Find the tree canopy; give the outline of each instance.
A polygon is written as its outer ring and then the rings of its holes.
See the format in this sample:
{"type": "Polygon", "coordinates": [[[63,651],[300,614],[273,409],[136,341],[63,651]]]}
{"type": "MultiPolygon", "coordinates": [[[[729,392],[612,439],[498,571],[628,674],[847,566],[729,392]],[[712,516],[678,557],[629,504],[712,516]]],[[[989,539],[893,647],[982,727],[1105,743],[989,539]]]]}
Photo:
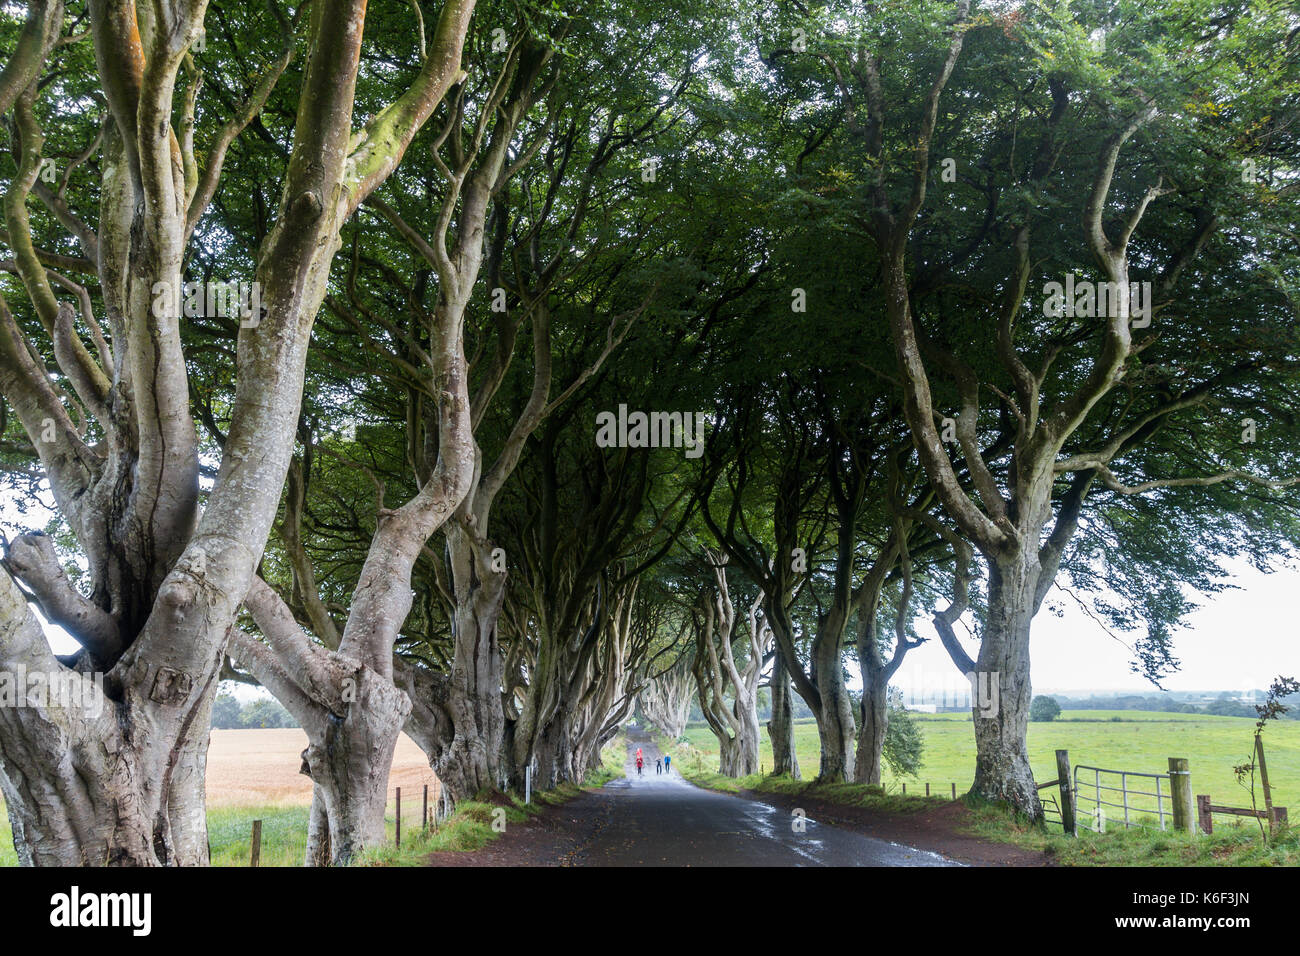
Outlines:
{"type": "Polygon", "coordinates": [[[975,688],[976,793],[1042,815],[1025,748],[1026,721],[1042,717],[1030,683],[1030,636],[1040,607],[1071,598],[1134,640],[1133,668],[1157,684],[1178,666],[1174,635],[1200,595],[1225,588],[1234,558],[1271,570],[1294,555],[1300,422],[1300,21],[1274,0],[753,4],[419,0],[367,11],[365,3],[35,0],[0,11],[3,224],[0,269],[0,448],[6,545],[0,580],[0,667],[107,676],[111,712],[94,718],[23,707],[0,714],[0,780],[23,862],[206,863],[201,774],[220,681],[261,683],[305,729],[314,794],[308,863],[343,863],[382,837],[388,766],[400,731],[416,740],[453,796],[581,779],[634,711],[676,729],[692,697],[720,740],[724,773],[755,771],[760,687],[771,702],[775,772],[798,773],[790,737],[794,696],[816,717],[822,780],[880,783],[882,762],[913,768],[921,745],[888,689],[909,651],[936,639],[975,688]],[[55,657],[46,625],[60,626],[81,649],[55,657]],[[88,796],[42,803],[90,779],[88,796]]]}

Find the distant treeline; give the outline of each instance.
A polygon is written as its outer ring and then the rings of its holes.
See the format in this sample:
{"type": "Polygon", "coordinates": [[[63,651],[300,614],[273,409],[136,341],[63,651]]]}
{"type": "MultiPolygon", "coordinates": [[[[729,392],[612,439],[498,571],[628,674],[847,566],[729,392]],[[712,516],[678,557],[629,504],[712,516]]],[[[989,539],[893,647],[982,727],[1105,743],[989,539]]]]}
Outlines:
{"type": "MultiPolygon", "coordinates": [[[[1224,692],[1211,701],[1182,699],[1169,694],[1145,696],[1138,695],[1091,696],[1087,698],[1071,698],[1053,694],[1063,710],[1124,710],[1257,718],[1258,714],[1250,701],[1241,699],[1247,695],[1224,692]]],[[[1300,695],[1294,695],[1281,701],[1291,709],[1282,716],[1286,719],[1300,719],[1300,695]]],[[[1255,692],[1255,699],[1262,704],[1267,693],[1261,690],[1255,692]]]]}
{"type": "MultiPolygon", "coordinates": [[[[1075,698],[1052,694],[1063,710],[1123,710],[1257,718],[1253,703],[1242,699],[1246,694],[1224,691],[1215,699],[1206,701],[1202,696],[1194,699],[1172,694],[1091,696],[1086,698],[1075,698]]],[[[1300,695],[1292,695],[1281,702],[1291,709],[1282,715],[1282,719],[1300,720],[1300,695]]],[[[759,691],[758,707],[759,719],[765,722],[770,719],[770,700],[766,688],[759,691]]],[[[792,702],[795,719],[812,718],[813,714],[804,701],[796,694],[792,702]]],[[[704,718],[697,703],[692,702],[689,721],[693,723],[702,722],[704,718]]],[[[1262,704],[1266,696],[1266,690],[1256,690],[1254,699],[1262,704]]],[[[955,712],[970,712],[968,707],[949,707],[940,710],[955,712]]],[[[850,692],[855,702],[860,695],[850,692]]]]}
{"type": "Polygon", "coordinates": [[[258,698],[242,704],[233,695],[221,694],[215,699],[212,715],[212,728],[217,729],[295,728],[300,725],[287,710],[275,700],[270,698],[258,698]]]}

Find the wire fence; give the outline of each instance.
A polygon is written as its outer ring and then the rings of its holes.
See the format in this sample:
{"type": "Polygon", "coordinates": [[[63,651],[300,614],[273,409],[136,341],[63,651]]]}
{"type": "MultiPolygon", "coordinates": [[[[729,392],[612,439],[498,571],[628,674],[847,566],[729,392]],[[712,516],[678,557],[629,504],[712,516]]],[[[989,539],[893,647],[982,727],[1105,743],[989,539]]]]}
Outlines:
{"type": "MultiPolygon", "coordinates": [[[[302,866],[306,857],[310,811],[306,805],[280,808],[259,808],[248,815],[235,810],[225,812],[219,823],[209,822],[209,843],[213,858],[226,865],[274,866],[302,866]]],[[[385,811],[386,846],[398,846],[427,828],[436,830],[454,811],[453,803],[438,777],[431,772],[413,784],[408,777],[401,786],[389,788],[385,811]]]]}

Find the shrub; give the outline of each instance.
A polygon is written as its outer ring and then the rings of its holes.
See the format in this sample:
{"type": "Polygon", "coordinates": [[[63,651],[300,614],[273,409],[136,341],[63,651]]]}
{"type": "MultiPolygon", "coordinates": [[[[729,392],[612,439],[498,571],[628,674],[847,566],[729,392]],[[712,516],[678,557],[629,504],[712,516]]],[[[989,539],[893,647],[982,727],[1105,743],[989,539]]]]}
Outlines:
{"type": "Polygon", "coordinates": [[[1030,721],[1050,721],[1055,719],[1061,714],[1061,706],[1055,698],[1048,696],[1040,696],[1033,699],[1030,711],[1030,721]]]}

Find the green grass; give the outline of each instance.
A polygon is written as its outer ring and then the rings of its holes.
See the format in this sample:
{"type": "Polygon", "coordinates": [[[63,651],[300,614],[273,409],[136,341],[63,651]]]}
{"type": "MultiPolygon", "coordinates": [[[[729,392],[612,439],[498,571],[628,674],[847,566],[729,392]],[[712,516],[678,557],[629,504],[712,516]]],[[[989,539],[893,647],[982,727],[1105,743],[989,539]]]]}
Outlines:
{"type": "Polygon", "coordinates": [[[422,866],[426,857],[434,851],[472,851],[480,848],[499,836],[498,827],[525,822],[532,815],[539,812],[536,804],[523,805],[522,801],[512,800],[510,805],[473,801],[462,802],[448,819],[442,821],[437,830],[422,831],[418,828],[404,836],[401,848],[394,847],[392,830],[385,846],[367,851],[355,864],[363,866],[422,866]]]}
{"type": "MultiPolygon", "coordinates": [[[[421,804],[408,798],[402,813],[403,844],[400,850],[394,847],[396,826],[395,801],[389,804],[386,819],[386,846],[366,853],[357,865],[400,866],[420,866],[429,853],[445,850],[475,851],[500,834],[493,827],[498,806],[505,811],[505,824],[520,823],[541,811],[542,807],[558,805],[576,796],[584,789],[572,784],[563,784],[550,791],[534,792],[531,805],[511,795],[508,805],[470,801],[459,804],[452,816],[425,832],[421,830],[421,804]]],[[[261,866],[301,867],[306,853],[309,806],[269,806],[208,808],[209,841],[212,866],[246,867],[250,864],[252,821],[262,819],[261,866]]],[[[623,736],[617,736],[602,749],[600,765],[588,774],[584,787],[599,787],[623,774],[626,745],[623,736]]],[[[10,825],[4,802],[0,798],[0,867],[18,865],[10,825]]]]}
{"type": "Polygon", "coordinates": [[[262,820],[262,836],[260,865],[271,867],[301,866],[305,857],[309,816],[309,806],[288,806],[284,807],[236,807],[210,808],[207,812],[212,866],[246,867],[250,865],[252,822],[258,819],[262,820]]]}
{"type": "Polygon", "coordinates": [[[625,738],[620,734],[614,738],[602,748],[600,765],[588,774],[585,782],[588,787],[602,787],[611,780],[625,776],[626,748],[625,738]]]}
{"type": "Polygon", "coordinates": [[[1261,831],[1254,822],[1216,822],[1213,834],[1196,836],[1170,831],[1115,827],[1100,835],[1082,829],[1077,838],[1067,837],[1056,828],[1038,828],[1016,820],[1003,809],[978,805],[970,832],[983,838],[1044,852],[1058,864],[1074,866],[1140,866],[1161,867],[1196,866],[1300,866],[1300,827],[1286,827],[1267,841],[1261,838],[1261,831]]]}
{"type": "Polygon", "coordinates": [[[0,798],[0,867],[14,867],[18,865],[17,856],[13,846],[12,830],[3,798],[0,798]]]}
{"type": "MultiPolygon", "coordinates": [[[[1248,760],[1253,739],[1254,721],[1246,718],[1126,711],[1067,711],[1058,721],[1030,724],[1028,739],[1031,765],[1039,782],[1056,777],[1055,749],[1068,749],[1071,763],[1119,770],[1166,774],[1169,756],[1189,758],[1194,794],[1208,793],[1216,804],[1249,807],[1250,793],[1237,783],[1232,767],[1248,760]]],[[[887,792],[897,792],[905,782],[909,793],[922,792],[927,781],[936,795],[949,795],[954,782],[960,795],[968,790],[973,780],[975,750],[971,722],[967,714],[913,715],[924,735],[925,747],[922,769],[916,778],[899,778],[886,771],[883,780],[887,792]]],[[[1293,817],[1300,817],[1300,721],[1281,721],[1270,724],[1264,738],[1275,804],[1289,807],[1293,817]]],[[[819,746],[815,724],[809,719],[795,724],[795,746],[803,778],[817,775],[819,746]]],[[[717,769],[718,746],[707,726],[689,725],[684,738],[700,751],[702,769],[717,769]]],[[[761,763],[767,771],[772,767],[770,741],[764,733],[761,740],[761,763]]],[[[685,772],[687,757],[678,757],[685,772]]]]}

